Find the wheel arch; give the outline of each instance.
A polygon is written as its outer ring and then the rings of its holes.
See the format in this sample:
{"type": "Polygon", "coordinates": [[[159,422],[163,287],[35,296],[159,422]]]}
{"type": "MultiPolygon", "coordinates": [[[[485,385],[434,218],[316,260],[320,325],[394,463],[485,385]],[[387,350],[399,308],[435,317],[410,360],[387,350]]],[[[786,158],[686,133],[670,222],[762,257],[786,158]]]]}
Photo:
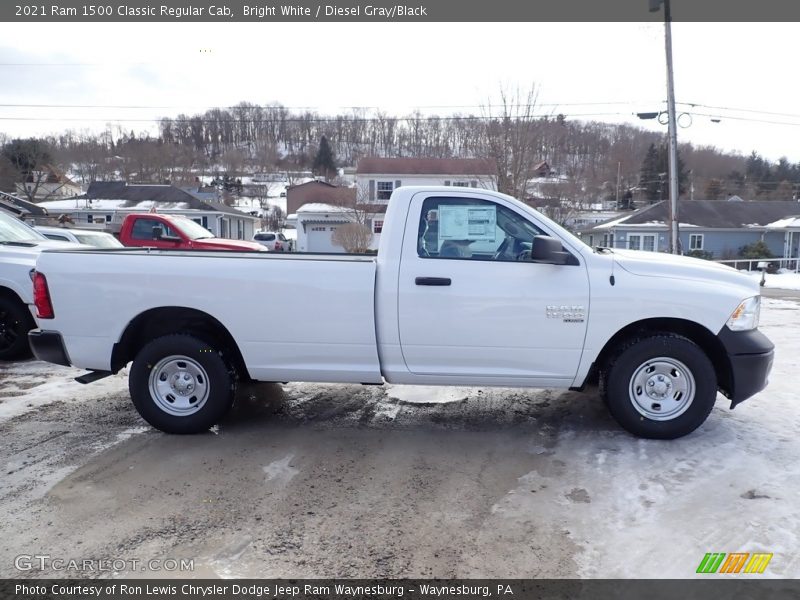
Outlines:
{"type": "Polygon", "coordinates": [[[717,336],[704,326],[696,322],[684,319],[674,318],[651,318],[638,321],[627,325],[615,333],[605,344],[592,365],[586,379],[587,382],[596,381],[602,372],[606,370],[615,357],[626,344],[633,340],[650,335],[662,333],[681,335],[698,345],[706,354],[714,367],[719,388],[725,395],[729,397],[733,382],[731,365],[727,354],[721,342],[717,336]]]}
{"type": "Polygon", "coordinates": [[[150,309],[138,315],[128,323],[119,340],[113,347],[111,361],[111,371],[116,373],[135,357],[141,348],[150,341],[159,337],[175,334],[190,334],[207,342],[221,352],[226,360],[236,371],[240,377],[249,377],[246,365],[237,343],[226,327],[218,320],[209,314],[197,309],[175,306],[167,306],[150,309]]]}

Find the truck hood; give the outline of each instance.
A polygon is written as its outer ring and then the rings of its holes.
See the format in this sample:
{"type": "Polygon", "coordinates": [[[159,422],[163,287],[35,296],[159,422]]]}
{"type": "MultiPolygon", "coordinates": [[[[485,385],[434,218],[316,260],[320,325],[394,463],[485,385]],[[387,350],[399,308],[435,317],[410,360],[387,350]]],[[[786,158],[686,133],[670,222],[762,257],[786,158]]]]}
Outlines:
{"type": "Polygon", "coordinates": [[[50,240],[32,240],[24,242],[0,244],[0,257],[20,257],[29,256],[35,258],[38,254],[44,250],[87,249],[92,247],[82,244],[50,240]]]}
{"type": "Polygon", "coordinates": [[[265,247],[258,243],[240,240],[235,240],[219,238],[205,238],[193,241],[192,246],[197,249],[220,250],[259,251],[266,251],[265,247]]]}
{"type": "Polygon", "coordinates": [[[759,293],[758,282],[728,266],[702,259],[664,253],[619,249],[612,249],[616,263],[627,272],[635,275],[661,277],[680,279],[698,279],[708,282],[712,281],[745,287],[752,290],[754,295],[759,293]]]}

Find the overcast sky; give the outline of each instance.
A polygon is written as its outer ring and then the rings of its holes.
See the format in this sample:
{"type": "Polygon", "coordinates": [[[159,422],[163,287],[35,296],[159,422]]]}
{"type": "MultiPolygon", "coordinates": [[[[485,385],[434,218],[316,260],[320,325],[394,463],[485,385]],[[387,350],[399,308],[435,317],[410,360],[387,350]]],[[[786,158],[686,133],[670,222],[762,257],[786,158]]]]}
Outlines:
{"type": "MultiPolygon", "coordinates": [[[[500,87],[537,85],[541,112],[612,122],[630,122],[663,132],[667,127],[640,120],[632,113],[665,109],[666,85],[663,24],[545,23],[487,24],[453,23],[273,23],[6,24],[0,44],[0,104],[110,105],[91,109],[0,106],[0,131],[18,137],[89,128],[99,130],[122,118],[125,129],[154,131],[151,119],[247,101],[262,104],[278,101],[288,107],[311,107],[324,114],[352,106],[370,106],[403,116],[418,107],[427,114],[480,113],[480,105],[497,98],[500,87]],[[157,107],[131,110],[118,105],[157,107]],[[8,120],[19,116],[36,120],[8,120]]],[[[800,24],[712,23],[677,23],[673,25],[676,101],[707,106],[678,106],[693,115],[690,127],[678,129],[679,140],[712,145],[746,154],[755,149],[773,161],[785,155],[793,162],[800,162],[800,79],[794,72],[800,24]]]]}

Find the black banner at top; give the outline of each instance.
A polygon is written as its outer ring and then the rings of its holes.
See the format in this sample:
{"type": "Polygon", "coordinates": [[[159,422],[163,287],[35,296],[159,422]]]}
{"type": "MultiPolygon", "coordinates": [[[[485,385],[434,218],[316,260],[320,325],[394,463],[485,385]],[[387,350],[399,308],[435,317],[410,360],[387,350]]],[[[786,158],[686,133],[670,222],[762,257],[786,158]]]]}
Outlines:
{"type": "MultiPolygon", "coordinates": [[[[310,0],[126,0],[4,0],[0,4],[0,21],[11,22],[406,22],[634,22],[659,21],[663,19],[663,0],[310,0]]],[[[800,21],[800,3],[793,0],[665,0],[671,3],[672,20],[677,21],[722,22],[771,22],[800,21]]]]}

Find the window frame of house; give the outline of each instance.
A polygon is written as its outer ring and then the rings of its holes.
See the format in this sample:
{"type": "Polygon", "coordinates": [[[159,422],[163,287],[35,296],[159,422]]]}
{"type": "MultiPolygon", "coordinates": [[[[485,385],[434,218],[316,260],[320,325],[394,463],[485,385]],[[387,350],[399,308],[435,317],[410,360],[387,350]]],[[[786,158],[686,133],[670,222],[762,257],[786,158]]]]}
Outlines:
{"type": "Polygon", "coordinates": [[[376,183],[375,192],[375,196],[377,201],[387,201],[390,199],[391,195],[394,190],[395,181],[377,180],[376,183]]]}
{"type": "Polygon", "coordinates": [[[689,247],[690,251],[693,250],[704,250],[704,234],[700,233],[691,233],[689,236],[689,247]],[[699,245],[695,245],[695,240],[699,237],[699,245]]]}
{"type": "Polygon", "coordinates": [[[451,184],[452,187],[470,187],[470,182],[468,181],[464,181],[461,180],[457,181],[452,181],[451,184]]]}
{"type": "Polygon", "coordinates": [[[649,251],[652,252],[657,251],[657,235],[648,233],[629,233],[627,237],[627,249],[649,251]],[[652,242],[652,248],[649,249],[645,247],[645,240],[652,242]],[[633,238],[637,238],[636,247],[633,246],[633,238]]]}
{"type": "Polygon", "coordinates": [[[378,234],[382,233],[382,229],[384,224],[384,219],[374,219],[372,222],[372,226],[373,234],[378,234]]]}

